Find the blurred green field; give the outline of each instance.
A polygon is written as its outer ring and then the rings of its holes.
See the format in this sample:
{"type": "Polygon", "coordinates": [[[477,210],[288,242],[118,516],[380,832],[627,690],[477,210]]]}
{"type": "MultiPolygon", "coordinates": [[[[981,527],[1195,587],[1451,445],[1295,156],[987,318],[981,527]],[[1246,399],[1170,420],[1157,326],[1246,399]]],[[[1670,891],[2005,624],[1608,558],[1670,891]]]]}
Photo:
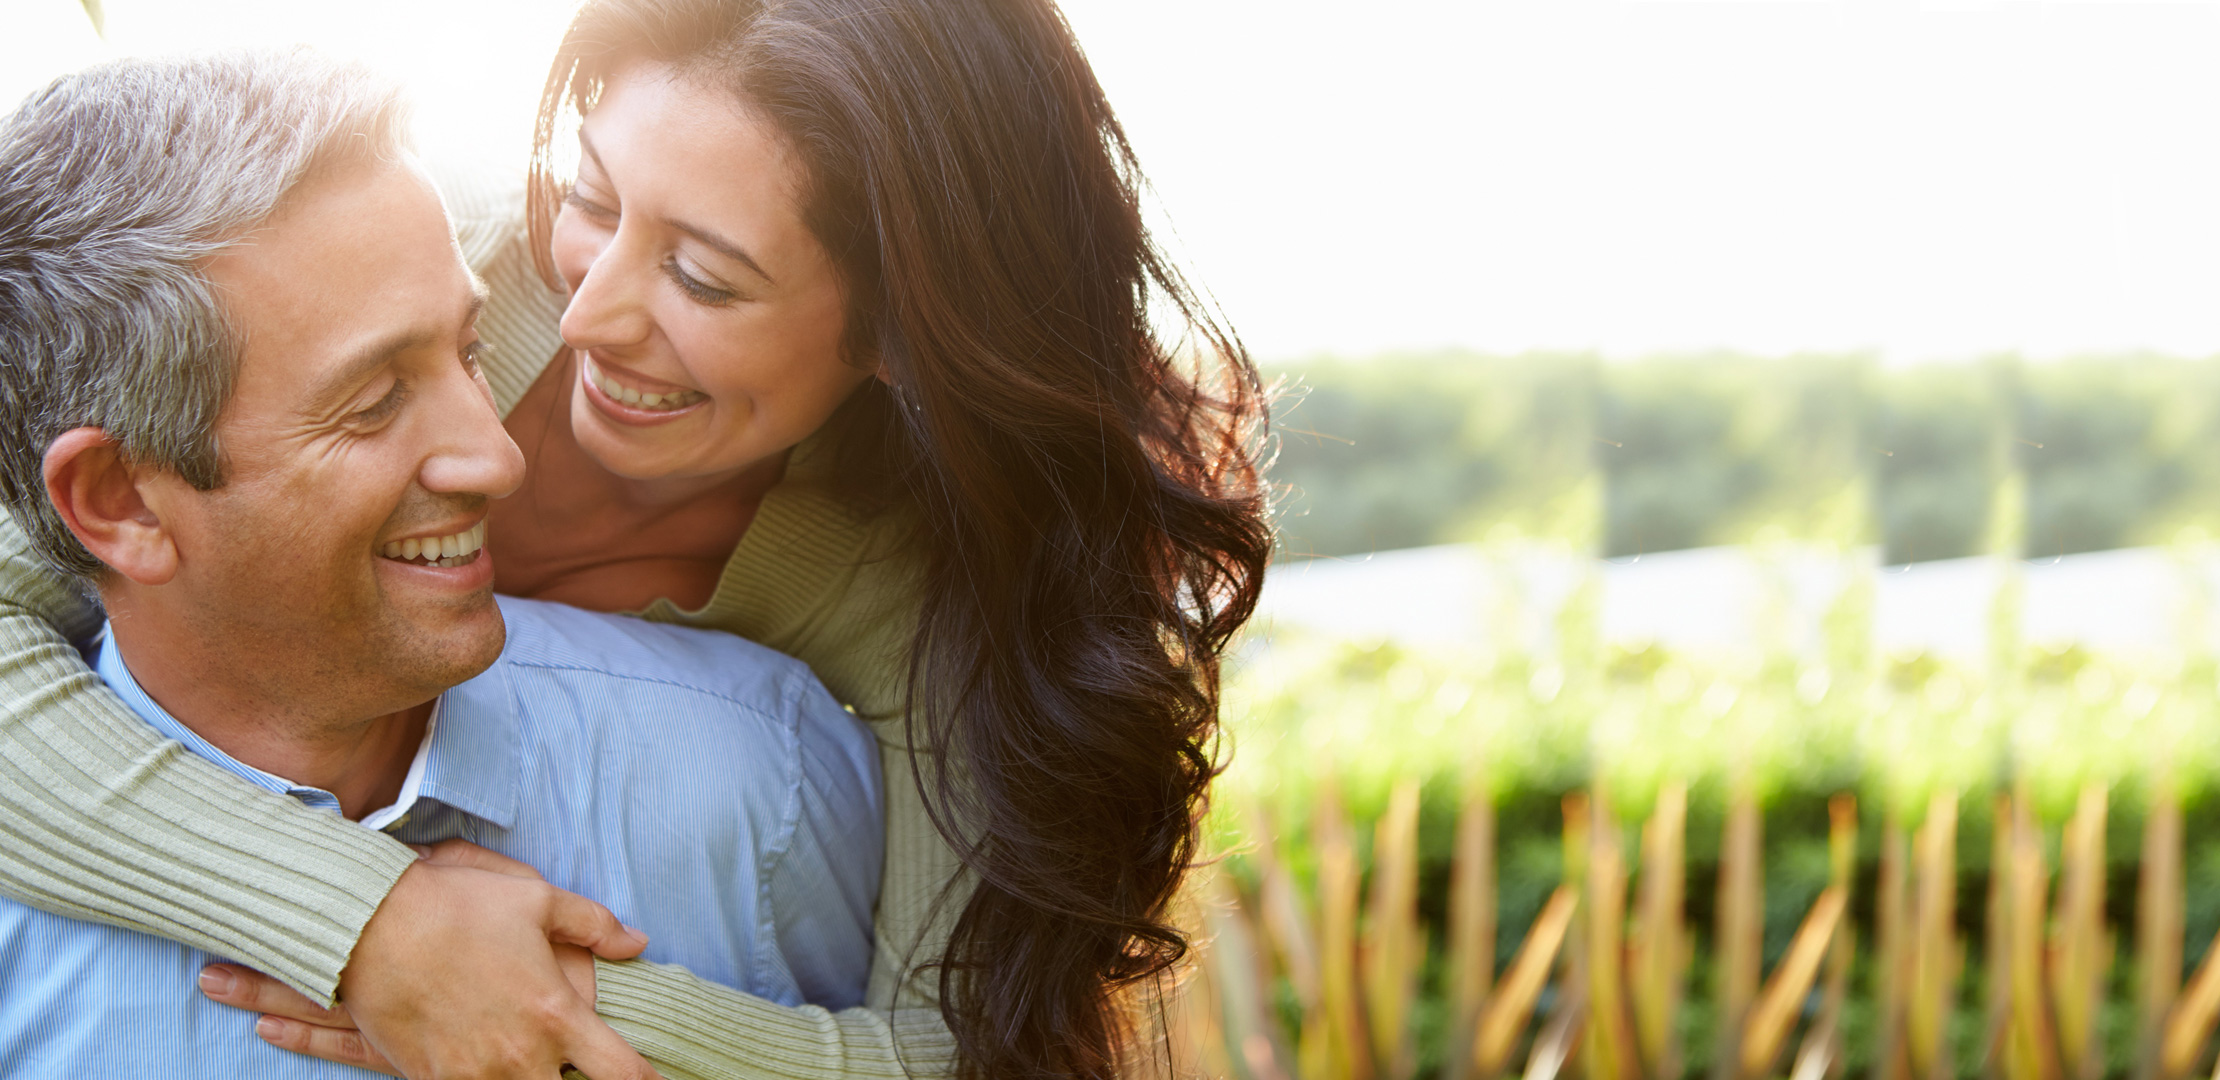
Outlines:
{"type": "Polygon", "coordinates": [[[1280,367],[1279,456],[1272,477],[1282,488],[1282,547],[1287,556],[1338,555],[1460,541],[1547,538],[1607,556],[1788,537],[1884,546],[1886,564],[2013,550],[2043,556],[2172,541],[2187,526],[2220,533],[2220,362],[2124,355],[2034,363],[2003,356],[1975,363],[1888,368],[1869,357],[1700,355],[1613,362],[1575,353],[1503,357],[1444,353],[1310,361],[1280,367]],[[2014,476],[2024,478],[2024,503],[1991,513],[2014,476]]]}
{"type": "Polygon", "coordinates": [[[1824,614],[1818,653],[1769,641],[1699,653],[1602,637],[1596,581],[1574,589],[1541,649],[1507,634],[1477,645],[1358,640],[1294,627],[1259,628],[1230,672],[1226,695],[1227,761],[1208,828],[1221,860],[1206,885],[1201,988],[1180,1029],[1203,1071],[1250,1076],[1474,1076],[1474,956],[1500,981],[1557,887],[1574,882],[1581,910],[1500,1070],[1530,1076],[1862,1076],[2129,1077],[2212,1073],[2211,1018],[2220,1016],[2220,969],[2195,980],[2220,923],[2220,667],[2204,632],[2131,657],[2018,634],[2017,569],[2030,557],[2156,542],[2179,557],[2188,597],[2220,524],[2220,362],[2136,357],[1887,370],[1859,358],[1680,358],[1616,365],[1579,357],[1430,357],[1305,365],[1282,414],[1285,550],[1292,555],[1464,541],[1490,552],[1536,543],[1606,557],[1701,544],[1829,544],[1857,567],[1824,614]],[[1872,631],[1871,547],[1888,561],[1989,554],[2001,567],[1982,657],[1885,653],[1872,631]],[[1830,958],[1781,991],[1780,1049],[1754,1067],[1720,1047],[1753,1045],[1749,965],[1778,981],[1804,920],[1818,917],[1833,883],[1848,903],[1838,932],[1813,940],[1830,958]],[[1496,929],[1484,948],[1454,941],[1478,901],[1452,884],[1476,803],[1491,810],[1487,897],[1496,929]],[[1642,824],[1683,790],[1676,917],[1665,921],[1642,824]],[[1732,805],[1755,807],[1763,835],[1738,856],[1723,837],[1732,805]],[[1670,921],[1688,944],[1677,965],[1642,943],[1670,921]],[[1579,814],[1568,841],[1567,794],[1594,793],[1604,814],[1579,814]],[[1948,927],[1904,928],[1931,912],[1942,880],[1948,927]],[[1755,935],[1755,961],[1719,937],[1740,925],[1755,935]],[[1844,821],[1829,818],[1837,796],[1854,798],[1854,848],[1844,821]],[[1933,852],[1933,814],[1948,804],[1956,822],[1933,852]],[[1534,1053],[1556,1031],[1569,1059],[1534,1053]],[[1550,1024],[1578,996],[1572,1027],[1550,1024]]]}

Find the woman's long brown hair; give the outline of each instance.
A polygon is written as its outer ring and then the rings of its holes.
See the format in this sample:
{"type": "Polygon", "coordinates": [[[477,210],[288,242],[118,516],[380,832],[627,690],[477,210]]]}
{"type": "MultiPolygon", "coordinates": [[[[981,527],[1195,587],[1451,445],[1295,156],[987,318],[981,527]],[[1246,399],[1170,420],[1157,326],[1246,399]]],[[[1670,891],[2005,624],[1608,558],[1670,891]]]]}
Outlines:
{"type": "Polygon", "coordinates": [[[541,251],[553,216],[551,145],[566,107],[589,112],[604,80],[625,61],[650,60],[733,94],[771,120],[806,167],[805,218],[840,267],[849,302],[848,361],[886,367],[837,418],[849,481],[882,511],[912,515],[925,577],[907,687],[915,774],[935,823],[977,879],[937,967],[942,1007],[968,1078],[1110,1077],[1132,1045],[1119,990],[1164,971],[1186,948],[1166,909],[1193,857],[1194,824],[1215,773],[1219,655],[1255,605],[1271,541],[1259,471],[1266,401],[1249,356],[1154,246],[1142,223],[1138,163],[1083,54],[1051,0],[590,0],[571,26],[551,72],[536,141],[533,223],[541,251]]]}

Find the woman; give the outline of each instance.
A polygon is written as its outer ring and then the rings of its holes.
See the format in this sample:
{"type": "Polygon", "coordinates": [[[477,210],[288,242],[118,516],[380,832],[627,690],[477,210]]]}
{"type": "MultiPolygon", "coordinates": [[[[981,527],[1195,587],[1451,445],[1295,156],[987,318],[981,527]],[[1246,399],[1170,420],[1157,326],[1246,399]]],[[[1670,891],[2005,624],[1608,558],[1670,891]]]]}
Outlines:
{"type": "MultiPolygon", "coordinates": [[[[526,231],[464,236],[495,293],[483,330],[497,351],[487,373],[534,474],[523,494],[497,505],[489,541],[503,590],[740,632],[800,657],[880,732],[888,781],[888,857],[868,1015],[784,1010],[645,964],[602,967],[599,1004],[632,1042],[668,1070],[723,1075],[873,1075],[952,1058],[963,1076],[1109,1076],[1127,1047],[1118,991],[1162,970],[1185,945],[1166,917],[1211,775],[1219,651],[1252,608],[1270,544],[1255,456],[1265,408],[1253,366],[1156,253],[1140,223],[1137,166],[1098,85],[1050,0],[596,0],[579,13],[557,57],[541,111],[526,231]],[[550,166],[566,106],[583,114],[578,181],[558,200],[550,166]],[[1168,344],[1151,325],[1151,305],[1183,335],[1168,344]]],[[[88,872],[61,883],[24,855],[0,858],[0,891],[28,902],[211,944],[313,991],[344,983],[357,1022],[411,1071],[437,1071],[465,1048],[441,1017],[478,1016],[508,972],[437,944],[452,927],[393,886],[410,874],[353,826],[230,794],[169,755],[83,677],[53,625],[82,630],[82,608],[19,566],[9,580],[1,760],[33,761],[75,745],[99,766],[58,785],[21,767],[0,778],[1,823],[88,872]],[[181,818],[214,849],[266,857],[249,889],[212,852],[177,851],[152,871],[116,852],[133,812],[181,818]],[[225,890],[222,904],[172,903],[170,890],[225,890]]],[[[280,1045],[311,1046],[297,1023],[276,1033],[280,1045]]]]}

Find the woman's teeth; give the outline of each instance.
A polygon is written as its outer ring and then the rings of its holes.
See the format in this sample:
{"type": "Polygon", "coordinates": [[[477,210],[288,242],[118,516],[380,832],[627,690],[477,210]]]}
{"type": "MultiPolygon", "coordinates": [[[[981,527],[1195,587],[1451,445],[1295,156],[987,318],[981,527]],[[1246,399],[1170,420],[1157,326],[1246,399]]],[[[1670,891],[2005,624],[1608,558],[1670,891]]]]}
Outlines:
{"type": "Polygon", "coordinates": [[[603,372],[589,361],[585,368],[588,378],[608,396],[629,406],[649,411],[670,411],[691,406],[706,396],[697,391],[683,390],[666,393],[645,393],[623,386],[603,372]]]}
{"type": "Polygon", "coordinates": [[[471,528],[452,535],[429,538],[414,538],[385,544],[380,552],[384,557],[428,566],[455,567],[472,561],[483,545],[486,523],[482,521],[471,528]]]}

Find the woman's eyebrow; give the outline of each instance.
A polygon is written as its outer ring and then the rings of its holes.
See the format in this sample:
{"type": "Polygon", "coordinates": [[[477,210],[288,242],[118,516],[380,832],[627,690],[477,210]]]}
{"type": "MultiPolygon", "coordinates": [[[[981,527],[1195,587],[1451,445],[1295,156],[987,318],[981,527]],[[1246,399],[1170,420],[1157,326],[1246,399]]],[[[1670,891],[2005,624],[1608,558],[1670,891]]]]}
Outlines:
{"type": "Polygon", "coordinates": [[[685,233],[729,258],[743,264],[768,283],[776,285],[775,280],[740,246],[705,228],[681,221],[665,219],[666,224],[685,233]]]}
{"type": "MultiPolygon", "coordinates": [[[[739,245],[706,228],[678,220],[664,219],[664,224],[681,231],[723,255],[745,266],[769,284],[776,285],[775,279],[739,245]]],[[[588,133],[581,127],[578,134],[579,143],[585,156],[605,178],[609,171],[600,158],[588,133]]]]}

